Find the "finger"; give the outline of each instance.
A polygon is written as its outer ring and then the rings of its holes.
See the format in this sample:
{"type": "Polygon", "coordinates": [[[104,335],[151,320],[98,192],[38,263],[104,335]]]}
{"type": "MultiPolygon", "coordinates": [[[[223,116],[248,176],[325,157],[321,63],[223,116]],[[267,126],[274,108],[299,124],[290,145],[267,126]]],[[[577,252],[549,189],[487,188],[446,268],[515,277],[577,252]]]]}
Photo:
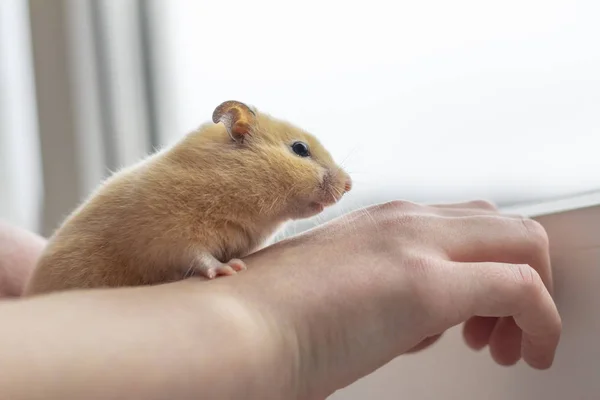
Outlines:
{"type": "Polygon", "coordinates": [[[368,208],[374,212],[380,209],[387,209],[394,208],[396,212],[400,212],[404,214],[421,215],[451,216],[456,217],[476,216],[478,215],[497,216],[501,215],[506,218],[523,218],[523,216],[510,214],[500,214],[493,204],[482,201],[474,201],[465,203],[424,205],[407,201],[393,201],[379,204],[368,208]]]}
{"type": "Polygon", "coordinates": [[[499,214],[498,212],[481,209],[455,208],[436,208],[432,207],[428,210],[431,214],[448,217],[459,217],[482,216],[494,216],[506,218],[516,219],[520,219],[525,218],[521,215],[511,214],[499,214]]]}
{"type": "Polygon", "coordinates": [[[463,336],[465,341],[469,347],[475,350],[480,350],[488,345],[492,334],[499,318],[491,317],[481,317],[475,316],[466,321],[463,327],[463,336]]]}
{"type": "Polygon", "coordinates": [[[432,205],[432,207],[448,209],[458,209],[462,210],[466,209],[493,212],[498,212],[497,206],[493,203],[488,201],[482,200],[475,200],[471,201],[458,203],[438,204],[432,205]]]}
{"type": "Polygon", "coordinates": [[[483,262],[487,261],[516,264],[527,264],[533,267],[539,274],[547,289],[552,293],[552,274],[549,255],[549,242],[547,234],[543,227],[537,222],[527,218],[507,218],[500,216],[471,216],[473,217],[440,219],[439,224],[443,225],[437,231],[436,238],[451,260],[463,262],[483,262]]]}
{"type": "Polygon", "coordinates": [[[438,214],[446,216],[464,216],[487,215],[500,215],[506,218],[523,218],[523,215],[499,213],[499,210],[495,204],[484,200],[476,200],[462,203],[436,204],[427,206],[438,214]]]}
{"type": "MultiPolygon", "coordinates": [[[[528,265],[517,265],[501,263],[450,263],[450,268],[443,268],[438,281],[432,279],[430,284],[437,285],[435,293],[441,296],[436,303],[442,316],[453,316],[456,320],[446,322],[454,326],[474,316],[487,317],[513,317],[516,324],[522,332],[521,353],[525,361],[534,368],[542,369],[549,368],[552,364],[562,329],[561,320],[555,305],[549,293],[544,286],[539,274],[528,265]],[[442,286],[446,292],[439,290],[442,286]]],[[[512,330],[503,334],[513,335],[512,330]]],[[[513,336],[505,340],[515,340],[513,336]]],[[[447,328],[440,326],[440,330],[447,328]]]]}
{"type": "Polygon", "coordinates": [[[522,336],[520,328],[516,325],[515,320],[511,317],[503,317],[498,320],[492,333],[489,342],[490,352],[494,360],[500,365],[509,366],[516,364],[521,358],[521,348],[522,336]]]}

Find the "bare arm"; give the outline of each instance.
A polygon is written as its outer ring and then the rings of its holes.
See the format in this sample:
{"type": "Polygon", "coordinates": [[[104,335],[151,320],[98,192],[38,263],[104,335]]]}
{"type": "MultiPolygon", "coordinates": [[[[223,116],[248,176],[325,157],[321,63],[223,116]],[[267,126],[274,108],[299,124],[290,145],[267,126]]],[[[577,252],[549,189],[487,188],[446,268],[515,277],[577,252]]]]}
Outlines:
{"type": "Polygon", "coordinates": [[[534,368],[550,368],[561,332],[561,321],[548,290],[552,287],[547,238],[542,228],[528,219],[502,217],[485,204],[427,207],[404,203],[393,203],[359,211],[299,237],[271,246],[245,259],[250,270],[238,275],[209,282],[193,280],[155,287],[66,293],[0,304],[0,321],[11,321],[0,332],[0,392],[17,399],[84,398],[92,393],[97,398],[202,398],[322,399],[405,353],[429,345],[448,328],[466,321],[465,335],[472,348],[489,345],[494,361],[509,365],[522,358],[534,368]],[[490,323],[497,327],[491,336],[490,323]]]}
{"type": "Polygon", "coordinates": [[[245,393],[266,393],[266,398],[281,399],[283,390],[289,393],[289,387],[285,387],[286,376],[272,367],[281,357],[285,348],[273,341],[257,313],[239,303],[236,297],[207,287],[199,279],[149,288],[74,292],[0,303],[0,320],[4,322],[0,334],[0,393],[12,399],[70,399],[99,398],[116,399],[213,398],[232,399],[245,398],[245,393]],[[272,378],[261,380],[257,371],[268,371],[272,378]]]}

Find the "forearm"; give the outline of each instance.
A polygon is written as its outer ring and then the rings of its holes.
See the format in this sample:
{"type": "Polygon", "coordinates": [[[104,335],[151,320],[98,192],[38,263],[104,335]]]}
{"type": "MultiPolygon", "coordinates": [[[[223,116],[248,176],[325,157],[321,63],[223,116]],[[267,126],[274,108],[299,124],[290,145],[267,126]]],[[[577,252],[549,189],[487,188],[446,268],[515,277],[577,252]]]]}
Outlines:
{"type": "Polygon", "coordinates": [[[189,281],[152,288],[124,289],[89,292],[74,292],[0,304],[0,320],[4,321],[0,334],[0,390],[6,398],[23,399],[71,398],[152,399],[175,398],[181,399],[202,397],[223,399],[256,398],[284,398],[290,391],[290,368],[283,368],[290,360],[289,353],[281,349],[283,342],[274,337],[267,321],[260,315],[254,315],[233,296],[198,281],[189,281]]]}

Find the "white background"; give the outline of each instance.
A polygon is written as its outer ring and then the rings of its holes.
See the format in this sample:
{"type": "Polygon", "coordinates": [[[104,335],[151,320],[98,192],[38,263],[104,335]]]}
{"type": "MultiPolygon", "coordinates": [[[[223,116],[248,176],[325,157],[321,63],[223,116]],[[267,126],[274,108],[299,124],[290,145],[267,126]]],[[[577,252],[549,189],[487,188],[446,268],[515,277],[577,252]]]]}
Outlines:
{"type": "MultiPolygon", "coordinates": [[[[600,3],[596,1],[445,1],[295,2],[232,0],[226,3],[211,1],[155,0],[162,10],[154,38],[165,51],[158,64],[164,140],[169,143],[209,119],[215,105],[228,98],[243,100],[315,133],[351,173],[356,183],[341,212],[355,201],[362,204],[398,197],[418,201],[452,201],[476,197],[488,198],[504,204],[525,201],[535,201],[600,188],[600,158],[598,154],[600,126],[600,3]]],[[[37,130],[26,1],[5,0],[0,5],[0,217],[33,230],[37,226],[41,196],[40,156],[36,135],[37,130]]]]}
{"type": "Polygon", "coordinates": [[[419,201],[450,201],[473,197],[485,197],[503,203],[537,200],[600,188],[600,9],[600,1],[510,1],[496,2],[468,1],[316,1],[288,2],[262,0],[200,1],[168,0],[162,5],[167,26],[165,72],[171,78],[172,98],[168,99],[176,121],[169,143],[209,119],[215,106],[225,99],[238,99],[314,132],[352,174],[356,182],[354,196],[379,199],[395,197],[419,201]]]}

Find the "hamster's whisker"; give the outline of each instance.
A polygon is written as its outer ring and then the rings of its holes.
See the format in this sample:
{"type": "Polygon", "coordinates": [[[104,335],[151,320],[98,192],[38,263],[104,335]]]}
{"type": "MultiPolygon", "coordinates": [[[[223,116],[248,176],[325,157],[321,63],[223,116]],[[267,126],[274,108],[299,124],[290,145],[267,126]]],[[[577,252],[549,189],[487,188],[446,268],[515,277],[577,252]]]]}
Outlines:
{"type": "Polygon", "coordinates": [[[338,168],[341,169],[345,163],[349,158],[356,150],[360,145],[358,144],[352,148],[339,164],[338,168]]]}
{"type": "Polygon", "coordinates": [[[287,225],[284,225],[282,229],[278,232],[277,233],[273,241],[273,245],[276,242],[281,240],[289,236],[290,235],[289,230],[291,226],[291,224],[287,225]]]}
{"type": "Polygon", "coordinates": [[[317,220],[317,224],[315,226],[323,225],[326,222],[324,218],[321,214],[318,214],[315,219],[317,220]]]}
{"type": "Polygon", "coordinates": [[[194,264],[190,264],[190,266],[185,273],[183,277],[183,279],[187,279],[188,278],[192,275],[193,265],[194,264]]]}
{"type": "Polygon", "coordinates": [[[341,218],[345,226],[349,227],[352,225],[350,221],[350,219],[348,215],[348,210],[344,210],[341,214],[341,218]]]}
{"type": "Polygon", "coordinates": [[[362,208],[362,212],[370,218],[374,225],[377,230],[378,231],[379,231],[379,227],[376,221],[369,211],[368,208],[364,207],[366,208],[362,208]]]}
{"type": "Polygon", "coordinates": [[[343,193],[342,189],[336,187],[330,186],[328,190],[328,194],[333,196],[333,197],[337,199],[341,198],[344,192],[343,193]]]}
{"type": "Polygon", "coordinates": [[[341,209],[338,215],[341,220],[342,220],[344,225],[348,227],[353,229],[355,227],[354,226],[351,222],[350,218],[348,214],[352,211],[347,207],[341,207],[341,209]]]}
{"type": "Polygon", "coordinates": [[[291,193],[294,192],[294,191],[298,184],[297,183],[293,183],[289,189],[287,191],[284,196],[284,199],[287,200],[289,199],[291,193]]]}

